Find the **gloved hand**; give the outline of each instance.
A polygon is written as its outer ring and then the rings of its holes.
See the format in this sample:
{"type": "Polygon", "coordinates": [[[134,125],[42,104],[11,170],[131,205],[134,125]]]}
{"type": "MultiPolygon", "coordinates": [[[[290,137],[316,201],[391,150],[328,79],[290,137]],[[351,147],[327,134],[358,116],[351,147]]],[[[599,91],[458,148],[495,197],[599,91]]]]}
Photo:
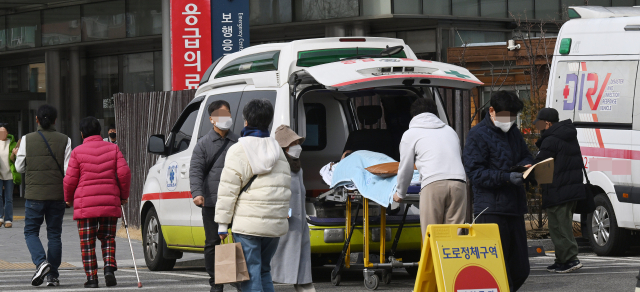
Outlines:
{"type": "Polygon", "coordinates": [[[524,182],[523,175],[523,173],[515,172],[511,172],[509,175],[509,179],[511,183],[517,186],[522,186],[524,182]]]}

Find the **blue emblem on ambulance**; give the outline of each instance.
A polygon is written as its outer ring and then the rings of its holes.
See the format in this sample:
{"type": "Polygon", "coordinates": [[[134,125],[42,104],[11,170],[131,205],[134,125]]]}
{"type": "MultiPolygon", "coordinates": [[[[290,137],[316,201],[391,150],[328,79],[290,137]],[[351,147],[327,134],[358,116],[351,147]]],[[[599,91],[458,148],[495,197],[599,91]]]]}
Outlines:
{"type": "Polygon", "coordinates": [[[178,166],[177,162],[173,161],[175,162],[170,163],[167,169],[167,175],[166,180],[167,188],[170,192],[176,189],[178,181],[178,176],[177,174],[178,170],[178,166]]]}

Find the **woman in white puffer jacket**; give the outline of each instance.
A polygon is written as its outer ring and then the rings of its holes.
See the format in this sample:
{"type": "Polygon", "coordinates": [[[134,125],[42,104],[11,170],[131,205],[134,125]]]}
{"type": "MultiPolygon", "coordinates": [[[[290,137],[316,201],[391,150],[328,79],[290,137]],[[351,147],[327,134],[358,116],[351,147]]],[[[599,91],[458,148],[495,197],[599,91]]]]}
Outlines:
{"type": "Polygon", "coordinates": [[[230,147],[227,152],[218,190],[215,220],[219,225],[219,234],[222,239],[226,238],[228,226],[233,220],[232,230],[235,241],[241,243],[251,280],[241,283],[242,291],[275,291],[271,277],[270,262],[277,249],[279,238],[288,232],[288,213],[291,194],[291,170],[284,153],[275,139],[269,136],[268,128],[273,118],[273,107],[269,100],[251,100],[243,110],[245,125],[238,143],[230,147]],[[256,177],[244,193],[240,194],[241,190],[255,175],[256,177]]]}

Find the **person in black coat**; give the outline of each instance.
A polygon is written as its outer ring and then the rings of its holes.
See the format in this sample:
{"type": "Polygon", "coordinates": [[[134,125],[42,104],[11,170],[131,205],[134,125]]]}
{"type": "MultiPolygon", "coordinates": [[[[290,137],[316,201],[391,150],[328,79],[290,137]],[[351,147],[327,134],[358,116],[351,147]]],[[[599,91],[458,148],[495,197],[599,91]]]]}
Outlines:
{"type": "Polygon", "coordinates": [[[467,176],[471,182],[474,196],[474,204],[473,208],[477,223],[494,223],[498,225],[500,234],[507,274],[511,291],[517,291],[528,277],[530,270],[528,254],[526,231],[523,214],[527,213],[526,195],[524,187],[523,173],[511,170],[517,166],[529,167],[534,160],[516,124],[517,115],[525,106],[513,92],[500,91],[493,94],[490,103],[489,111],[484,119],[470,130],[463,152],[463,162],[467,176]]]}
{"type": "Polygon", "coordinates": [[[239,136],[231,131],[232,121],[229,103],[223,100],[215,100],[208,106],[209,119],[212,124],[212,129],[204,136],[198,140],[191,157],[189,173],[190,189],[194,204],[202,209],[202,217],[205,234],[205,244],[204,251],[206,272],[210,275],[209,282],[211,286],[210,291],[219,292],[223,291],[223,285],[215,283],[215,246],[220,244],[221,240],[218,234],[218,224],[214,221],[218,190],[221,174],[225,163],[226,153],[231,146],[238,142],[239,136]]]}
{"type": "Polygon", "coordinates": [[[554,171],[552,184],[542,184],[542,208],[546,209],[550,235],[555,247],[556,262],[547,268],[548,272],[565,273],[575,271],[583,266],[578,259],[578,246],[573,233],[572,219],[578,200],[586,199],[586,192],[583,182],[583,159],[577,137],[577,131],[571,120],[559,121],[559,116],[557,110],[550,108],[543,108],[538,114],[534,123],[537,129],[541,131],[541,138],[535,143],[540,150],[535,159],[535,163],[554,157],[554,171]]]}

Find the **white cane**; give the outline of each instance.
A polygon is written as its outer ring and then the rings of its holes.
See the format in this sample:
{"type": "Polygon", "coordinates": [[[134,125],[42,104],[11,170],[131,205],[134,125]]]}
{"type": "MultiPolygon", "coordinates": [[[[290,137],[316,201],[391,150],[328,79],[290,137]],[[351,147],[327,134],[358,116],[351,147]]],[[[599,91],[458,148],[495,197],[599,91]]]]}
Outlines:
{"type": "Polygon", "coordinates": [[[125,213],[124,210],[124,206],[123,204],[121,210],[122,212],[124,224],[126,231],[129,243],[133,261],[133,263],[136,275],[138,282],[138,288],[142,288],[142,284],[139,278],[138,272],[135,260],[135,258],[133,250],[129,233],[128,226],[125,213]]]}

